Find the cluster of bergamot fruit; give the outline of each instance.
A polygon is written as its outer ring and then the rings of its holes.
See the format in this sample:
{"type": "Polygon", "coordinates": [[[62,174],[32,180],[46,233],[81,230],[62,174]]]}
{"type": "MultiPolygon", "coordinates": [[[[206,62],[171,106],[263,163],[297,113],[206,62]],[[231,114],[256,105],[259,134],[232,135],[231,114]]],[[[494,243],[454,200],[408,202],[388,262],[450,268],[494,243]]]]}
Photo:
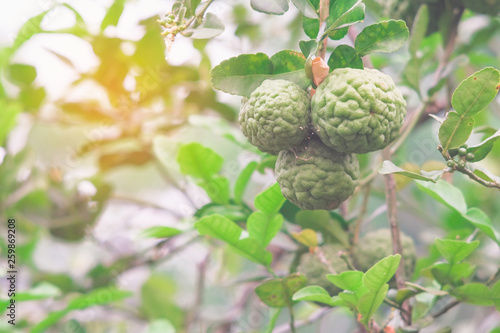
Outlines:
{"type": "Polygon", "coordinates": [[[341,68],[333,70],[317,88],[313,97],[295,83],[283,80],[266,80],[252,92],[249,98],[243,100],[239,120],[242,131],[251,143],[262,151],[275,155],[279,154],[275,170],[277,180],[285,197],[300,208],[312,210],[321,209],[331,210],[339,207],[355,190],[359,175],[359,163],[355,154],[362,154],[382,149],[392,142],[398,135],[406,112],[406,103],[402,95],[390,77],[374,69],[361,69],[341,68]]]}
{"type": "MultiPolygon", "coordinates": [[[[306,253],[302,255],[297,271],[303,274],[307,279],[307,285],[319,285],[328,291],[330,295],[337,295],[341,290],[331,283],[326,277],[329,274],[339,274],[349,269],[346,260],[347,260],[353,265],[355,269],[365,272],[379,261],[388,256],[393,254],[390,230],[385,228],[366,233],[353,248],[351,252],[345,249],[339,244],[327,244],[322,246],[314,253],[306,253]],[[340,257],[343,253],[345,260],[340,257]]],[[[413,240],[405,234],[401,233],[402,254],[405,270],[405,275],[407,278],[411,277],[414,271],[416,262],[416,250],[413,240]]],[[[394,277],[390,282],[391,287],[396,287],[394,277]]]]}

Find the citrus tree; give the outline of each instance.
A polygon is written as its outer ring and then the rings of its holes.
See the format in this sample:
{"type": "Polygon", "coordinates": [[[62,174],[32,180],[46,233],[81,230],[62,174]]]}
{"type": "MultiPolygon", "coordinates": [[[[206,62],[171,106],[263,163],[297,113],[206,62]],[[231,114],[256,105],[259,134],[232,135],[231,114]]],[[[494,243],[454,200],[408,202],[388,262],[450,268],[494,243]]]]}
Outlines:
{"type": "Polygon", "coordinates": [[[243,3],[220,4],[214,1],[176,0],[169,9],[153,5],[156,15],[138,18],[144,2],[114,1],[96,23],[78,4],[58,3],[26,21],[14,40],[0,51],[0,140],[2,148],[0,199],[5,236],[0,240],[3,262],[17,282],[0,296],[4,318],[0,330],[7,332],[386,332],[500,332],[499,228],[500,152],[499,73],[500,7],[497,1],[439,0],[400,1],[322,0],[255,0],[243,3]],[[52,60],[72,74],[58,92],[42,74],[52,60]],[[25,55],[33,51],[45,53],[38,63],[25,55]],[[52,24],[59,15],[70,18],[70,24],[52,24]],[[133,37],[121,33],[128,23],[133,37]]]}

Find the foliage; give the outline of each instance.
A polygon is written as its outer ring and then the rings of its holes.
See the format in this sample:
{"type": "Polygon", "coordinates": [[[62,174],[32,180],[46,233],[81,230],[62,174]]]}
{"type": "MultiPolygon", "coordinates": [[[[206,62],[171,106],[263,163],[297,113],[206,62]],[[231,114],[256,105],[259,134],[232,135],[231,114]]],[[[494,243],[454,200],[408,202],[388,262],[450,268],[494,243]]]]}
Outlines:
{"type": "MultiPolygon", "coordinates": [[[[2,320],[0,332],[101,332],[108,331],[169,332],[228,331],[255,332],[316,331],[322,320],[343,318],[346,325],[337,331],[386,332],[452,331],[466,323],[496,333],[500,306],[500,206],[500,144],[498,95],[500,76],[497,45],[500,19],[473,1],[450,0],[383,3],[371,0],[253,0],[228,6],[194,0],[175,0],[170,8],[154,8],[159,15],[142,18],[132,25],[133,37],[123,33],[131,17],[146,1],[114,0],[99,18],[89,17],[79,4],[57,3],[25,21],[9,45],[0,50],[0,209],[3,220],[16,219],[16,264],[20,277],[15,296],[0,295],[3,318],[12,299],[18,307],[15,327],[2,320]],[[282,82],[312,96],[328,73],[346,71],[363,74],[374,68],[390,78],[401,91],[409,111],[399,133],[383,150],[357,155],[359,162],[345,167],[317,162],[307,149],[282,151],[279,158],[256,148],[245,139],[237,125],[239,97],[248,98],[265,81],[265,94],[282,82]],[[316,203],[329,196],[340,197],[333,210],[301,210],[299,201],[287,200],[275,179],[280,170],[295,170],[299,164],[309,170],[297,181],[317,189],[309,201],[316,203]],[[384,255],[375,248],[362,248],[374,260],[362,267],[354,258],[367,236],[383,229],[390,230],[390,239],[383,243],[384,255]],[[417,260],[413,274],[402,266],[415,257],[404,246],[414,241],[417,260]],[[58,71],[51,71],[52,62],[60,65],[63,89],[57,90],[58,71]],[[350,172],[349,189],[340,188],[338,180],[350,172]],[[53,24],[57,14],[67,17],[66,24],[53,24]],[[314,275],[305,261],[312,259],[314,275]]],[[[4,223],[0,245],[4,263],[12,252],[4,223]]],[[[312,127],[302,132],[314,143],[312,127]]],[[[292,194],[305,196],[298,186],[292,194]]],[[[302,208],[334,208],[314,205],[302,208]]]]}

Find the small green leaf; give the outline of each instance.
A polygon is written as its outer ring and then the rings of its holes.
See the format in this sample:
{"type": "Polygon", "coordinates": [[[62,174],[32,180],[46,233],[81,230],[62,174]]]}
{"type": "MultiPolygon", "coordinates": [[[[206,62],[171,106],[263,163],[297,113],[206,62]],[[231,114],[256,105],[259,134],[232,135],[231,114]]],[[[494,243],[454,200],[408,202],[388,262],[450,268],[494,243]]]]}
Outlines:
{"type": "Polygon", "coordinates": [[[175,236],[180,234],[184,231],[175,228],[162,226],[154,226],[156,227],[151,227],[143,231],[141,234],[142,237],[153,238],[166,238],[175,236]]]}
{"type": "Polygon", "coordinates": [[[449,149],[458,147],[465,143],[471,135],[474,124],[474,119],[470,117],[464,117],[460,116],[457,112],[452,111],[447,114],[447,118],[440,127],[438,134],[441,145],[446,152],[449,149]]]}
{"type": "Polygon", "coordinates": [[[247,224],[247,228],[249,236],[257,240],[259,244],[265,247],[267,246],[280,230],[283,223],[283,216],[279,214],[272,216],[260,211],[256,211],[251,214],[248,219],[247,224]]]}
{"type": "Polygon", "coordinates": [[[359,298],[356,293],[353,293],[348,291],[344,291],[339,293],[338,296],[348,307],[352,309],[356,309],[359,301],[359,298]]]}
{"type": "Polygon", "coordinates": [[[252,161],[243,169],[236,180],[234,187],[234,201],[238,204],[242,202],[242,198],[249,181],[258,164],[256,161],[252,161]]]}
{"type": "Polygon", "coordinates": [[[474,154],[474,158],[470,161],[473,162],[477,162],[485,158],[491,150],[492,149],[494,144],[500,137],[500,130],[499,130],[480,143],[476,145],[468,147],[467,149],[467,153],[471,153],[474,154]]]}
{"type": "Polygon", "coordinates": [[[417,186],[424,192],[428,194],[433,198],[462,214],[465,214],[467,210],[467,206],[463,195],[461,191],[456,187],[443,180],[438,180],[437,183],[425,182],[420,181],[416,181],[417,186]]]}
{"type": "Polygon", "coordinates": [[[355,49],[361,57],[374,52],[393,52],[400,48],[408,38],[409,32],[405,22],[402,20],[388,20],[367,26],[357,35],[355,42],[355,49]]]}
{"type": "Polygon", "coordinates": [[[457,282],[469,277],[475,271],[475,267],[467,262],[455,264],[443,263],[439,263],[434,265],[430,267],[431,274],[436,280],[436,281],[442,285],[455,285],[457,282]]]}
{"type": "Polygon", "coordinates": [[[463,116],[471,116],[478,113],[484,109],[487,105],[491,103],[496,96],[500,87],[500,73],[496,68],[488,67],[477,72],[462,81],[453,94],[452,99],[452,105],[457,113],[463,116]]]}
{"type": "Polygon", "coordinates": [[[317,19],[318,17],[318,13],[317,13],[314,5],[315,1],[311,0],[292,0],[293,4],[297,7],[304,16],[306,18],[317,19]]]}
{"type": "Polygon", "coordinates": [[[0,125],[1,123],[0,130],[0,145],[2,145],[12,129],[16,124],[17,116],[23,111],[22,104],[18,103],[8,102],[4,99],[0,99],[0,125]]]}
{"type": "Polygon", "coordinates": [[[306,301],[317,302],[333,306],[333,302],[332,299],[326,290],[322,287],[313,285],[314,286],[308,286],[303,288],[298,291],[293,295],[292,300],[297,301],[306,301]]]}
{"type": "Polygon", "coordinates": [[[205,147],[198,143],[193,142],[188,144],[182,145],[179,150],[177,158],[177,162],[179,163],[180,169],[183,174],[207,180],[220,171],[223,163],[223,158],[211,149],[205,147]]]}
{"type": "Polygon", "coordinates": [[[299,70],[287,73],[273,74],[274,67],[272,62],[267,55],[260,53],[255,54],[245,54],[225,60],[211,70],[211,82],[215,89],[221,90],[227,93],[249,97],[252,92],[266,79],[282,79],[292,81],[305,89],[311,84],[307,78],[304,70],[299,70]]]}
{"type": "Polygon", "coordinates": [[[213,38],[219,35],[225,31],[225,27],[222,21],[215,15],[211,13],[206,13],[202,21],[198,25],[198,23],[182,32],[182,35],[194,39],[206,39],[213,38]]]}
{"type": "Polygon", "coordinates": [[[229,181],[226,176],[215,175],[205,180],[201,180],[198,185],[203,188],[209,197],[214,203],[223,204],[228,204],[230,197],[230,186],[229,181]]]}
{"type": "Polygon", "coordinates": [[[325,21],[326,25],[326,30],[322,36],[328,35],[334,30],[346,27],[362,21],[364,18],[365,5],[359,0],[346,0],[344,1],[339,1],[335,2],[333,8],[331,7],[330,14],[325,21]]]}
{"type": "Polygon", "coordinates": [[[337,275],[329,274],[326,276],[329,281],[341,289],[346,290],[352,291],[356,291],[362,284],[363,272],[359,271],[345,271],[337,275]]]}
{"type": "Polygon", "coordinates": [[[306,58],[317,48],[318,44],[319,43],[315,40],[310,40],[308,41],[299,41],[299,47],[301,51],[306,58]]]}
{"type": "Polygon", "coordinates": [[[364,274],[362,279],[363,285],[370,289],[370,290],[375,291],[383,287],[393,276],[398,268],[401,257],[401,255],[397,254],[395,255],[391,255],[379,261],[364,274]]]}
{"type": "Polygon", "coordinates": [[[284,307],[292,305],[292,295],[304,286],[307,280],[305,276],[296,273],[284,278],[278,278],[266,281],[258,286],[255,291],[259,298],[267,305],[271,307],[284,307]]]}
{"type": "Polygon", "coordinates": [[[471,283],[463,285],[457,288],[453,291],[454,296],[459,300],[463,302],[475,305],[484,306],[491,306],[500,301],[500,293],[493,293],[486,285],[479,283],[471,283]]]}
{"type": "Polygon", "coordinates": [[[22,87],[26,87],[32,84],[35,79],[37,75],[37,72],[34,66],[23,64],[10,64],[6,69],[6,74],[8,79],[13,83],[17,85],[22,87]]]}
{"type": "Polygon", "coordinates": [[[465,241],[456,240],[448,239],[436,239],[435,244],[438,250],[441,254],[448,262],[452,264],[460,262],[468,256],[478,247],[479,243],[477,240],[469,243],[465,241]]]}
{"type": "Polygon", "coordinates": [[[117,26],[117,25],[122,14],[124,9],[125,0],[115,0],[114,2],[108,10],[101,24],[101,31],[103,31],[109,26],[117,26]]]}
{"type": "Polygon", "coordinates": [[[415,16],[412,27],[409,42],[409,51],[413,58],[415,58],[417,53],[424,38],[426,34],[429,20],[429,10],[427,5],[423,4],[419,8],[415,16]]]}
{"type": "Polygon", "coordinates": [[[389,284],[385,284],[375,290],[371,290],[360,297],[357,307],[359,312],[362,316],[361,322],[367,326],[372,316],[375,312],[380,306],[383,302],[389,288],[389,284]]]}
{"type": "Polygon", "coordinates": [[[241,255],[249,260],[267,267],[271,264],[272,260],[272,254],[264,249],[255,239],[251,238],[245,238],[239,240],[236,245],[231,244],[231,248],[237,253],[241,255]]]}
{"type": "Polygon", "coordinates": [[[292,232],[291,235],[293,238],[302,244],[309,248],[318,246],[318,237],[315,231],[311,229],[304,229],[298,232],[292,232]]]}
{"type": "Polygon", "coordinates": [[[286,199],[282,195],[280,187],[278,183],[276,183],[271,186],[262,192],[257,195],[254,202],[256,208],[267,214],[272,215],[276,214],[280,210],[286,199]]]}
{"type": "Polygon", "coordinates": [[[337,68],[347,68],[364,69],[362,60],[354,49],[350,46],[343,44],[335,48],[330,57],[328,61],[328,65],[330,68],[330,72],[337,68]]]}
{"type": "Polygon", "coordinates": [[[237,244],[240,238],[243,229],[235,223],[228,219],[222,216],[218,215],[212,215],[201,218],[196,224],[195,222],[195,227],[201,235],[205,235],[219,239],[224,241],[230,244],[237,244]]]}
{"type": "Polygon", "coordinates": [[[420,64],[421,60],[417,58],[411,58],[407,63],[405,68],[403,72],[403,76],[407,84],[417,92],[417,94],[420,94],[420,64]]]}
{"type": "Polygon", "coordinates": [[[281,15],[288,11],[289,7],[287,0],[251,0],[250,2],[251,8],[257,11],[268,14],[281,15]]]}
{"type": "Polygon", "coordinates": [[[486,213],[480,209],[475,207],[473,207],[468,209],[466,213],[462,215],[466,219],[473,225],[493,240],[500,245],[500,234],[494,227],[490,219],[486,213]]]}
{"type": "Polygon", "coordinates": [[[380,174],[398,174],[412,179],[430,182],[436,183],[437,180],[434,179],[426,176],[409,171],[403,169],[398,167],[388,160],[384,160],[382,165],[379,171],[380,174]]]}
{"type": "Polygon", "coordinates": [[[40,25],[45,16],[50,12],[52,8],[45,11],[33,17],[26,21],[20,29],[14,42],[12,47],[14,51],[19,48],[25,42],[38,33],[42,32],[42,29],[40,25]]]}
{"type": "Polygon", "coordinates": [[[56,297],[61,295],[61,290],[54,285],[48,282],[43,281],[34,287],[28,290],[16,292],[15,299],[16,302],[38,300],[56,297]]]}

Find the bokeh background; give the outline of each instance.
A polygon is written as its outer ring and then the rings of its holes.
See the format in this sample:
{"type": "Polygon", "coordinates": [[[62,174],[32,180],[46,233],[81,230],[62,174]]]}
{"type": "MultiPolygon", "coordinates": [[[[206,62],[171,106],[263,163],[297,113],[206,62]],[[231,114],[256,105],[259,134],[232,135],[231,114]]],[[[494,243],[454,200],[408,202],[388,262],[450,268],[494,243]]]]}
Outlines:
{"type": "MultiPolygon", "coordinates": [[[[253,12],[247,1],[232,0],[214,1],[209,10],[223,20],[226,31],[211,40],[193,40],[179,35],[168,52],[156,19],[170,11],[173,1],[135,0],[125,1],[79,1],[25,0],[0,3],[0,204],[2,221],[15,217],[17,228],[18,291],[23,295],[18,303],[16,328],[0,320],[0,332],[27,332],[41,322],[51,323],[48,332],[261,332],[269,320],[269,309],[253,294],[254,280],[263,276],[263,271],[216,242],[203,241],[191,225],[209,199],[204,191],[180,173],[176,160],[179,144],[196,141],[212,149],[224,158],[223,173],[233,183],[248,161],[258,161],[261,172],[255,172],[244,198],[251,210],[254,196],[273,183],[272,158],[250,148],[235,124],[241,98],[212,90],[209,70],[223,60],[244,53],[263,52],[270,55],[284,49],[298,50],[298,41],[305,38],[300,13],[293,7],[282,17],[253,12]],[[143,232],[153,226],[168,226],[183,231],[174,237],[156,238],[143,232]],[[69,307],[73,299],[90,294],[82,306],[69,307]]],[[[463,79],[484,66],[500,67],[500,19],[467,12],[459,27],[457,46],[448,69],[453,74],[434,111],[442,116],[449,106],[449,92],[463,79]]],[[[469,232],[470,226],[445,207],[425,196],[411,183],[400,191],[400,218],[403,230],[415,239],[421,257],[429,256],[429,245],[435,237],[469,232]]],[[[436,148],[438,123],[428,117],[419,124],[393,161],[398,165],[443,166],[436,148]]],[[[462,306],[451,311],[426,332],[434,332],[438,326],[453,323],[457,333],[488,332],[500,322],[499,314],[490,309],[462,306]]],[[[370,56],[373,66],[395,77],[407,99],[410,112],[419,102],[404,71],[409,55],[406,45],[397,53],[370,56]]],[[[462,188],[469,206],[482,208],[500,228],[500,193],[477,186],[460,175],[452,177],[455,185],[462,188]]],[[[298,332],[351,332],[356,326],[347,313],[336,309],[313,323],[301,326],[298,332]]],[[[370,196],[364,232],[387,224],[383,183],[378,179],[370,196]]],[[[437,32],[425,39],[421,52],[428,63],[422,81],[430,84],[443,49],[442,36],[437,32]]],[[[494,244],[485,240],[476,261],[479,276],[489,276],[497,269],[500,253],[494,244]]],[[[487,112],[481,113],[475,123],[500,128],[500,105],[498,97],[487,112]]],[[[280,234],[271,245],[281,250],[283,271],[297,245],[290,238],[280,234]]],[[[500,175],[500,144],[481,165],[500,175]]],[[[367,17],[357,30],[385,16],[375,7],[368,7],[367,17]]],[[[298,311],[298,318],[305,318],[317,308],[303,304],[298,311]]],[[[277,332],[286,332],[288,318],[285,311],[279,319],[277,332]]],[[[368,155],[361,158],[362,169],[369,174],[373,157],[368,155]]],[[[6,267],[6,238],[1,237],[2,267],[6,267]]],[[[7,283],[2,277],[0,298],[4,303],[7,283]]],[[[354,202],[350,218],[358,214],[354,202]]],[[[341,42],[352,44],[348,36],[341,42]]]]}

